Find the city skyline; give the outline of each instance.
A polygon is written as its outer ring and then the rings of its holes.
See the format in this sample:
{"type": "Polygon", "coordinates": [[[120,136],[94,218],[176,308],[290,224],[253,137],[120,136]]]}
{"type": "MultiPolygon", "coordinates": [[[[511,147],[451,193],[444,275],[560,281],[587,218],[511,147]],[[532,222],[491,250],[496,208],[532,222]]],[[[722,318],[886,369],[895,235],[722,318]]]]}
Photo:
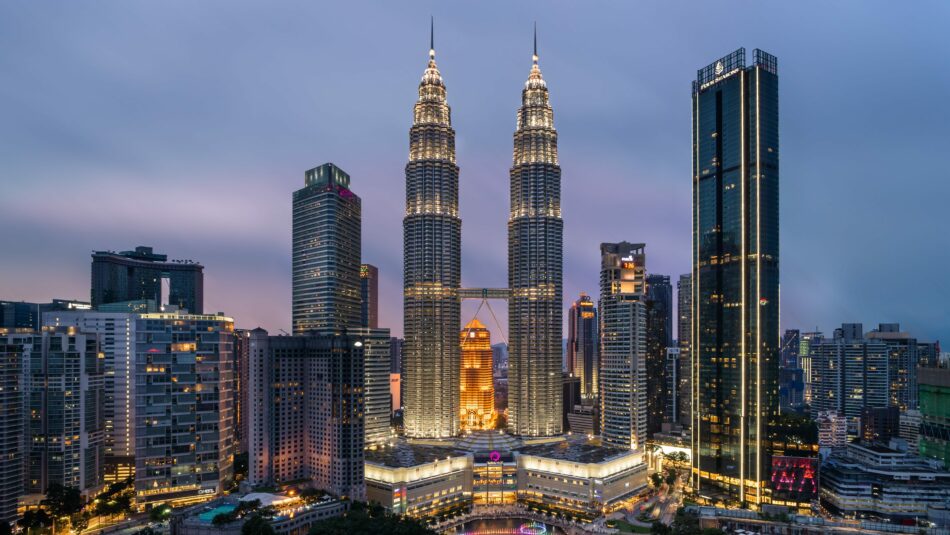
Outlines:
{"type": "MultiPolygon", "coordinates": [[[[754,9],[722,24],[737,28],[751,16],[782,13],[792,19],[773,36],[754,29],[673,44],[675,37],[611,35],[623,22],[647,30],[642,10],[629,10],[619,22],[584,15],[572,20],[557,6],[549,10],[518,8],[509,21],[497,16],[471,18],[472,9],[434,10],[441,68],[452,89],[453,122],[459,138],[463,287],[505,287],[505,225],[512,110],[530,51],[531,21],[537,16],[546,77],[553,85],[564,164],[565,311],[574,295],[597,288],[597,243],[632,236],[650,246],[652,272],[676,276],[689,272],[689,118],[682,102],[696,67],[748,42],[781,56],[787,81],[782,87],[783,135],[782,328],[829,330],[842,322],[899,321],[920,339],[948,339],[947,282],[939,273],[950,244],[939,232],[939,203],[950,191],[927,170],[937,169],[939,136],[926,136],[926,127],[944,122],[946,113],[905,104],[900,118],[885,108],[871,115],[864,108],[882,105],[905,69],[925,78],[918,88],[922,104],[949,86],[947,74],[920,70],[926,45],[938,32],[934,22],[915,17],[914,35],[855,40],[863,50],[858,56],[837,48],[830,63],[816,52],[829,49],[835,20],[861,35],[892,26],[886,13],[848,13],[840,7],[813,21],[812,42],[797,42],[787,34],[803,15],[787,9],[754,9]],[[901,241],[920,276],[890,278],[889,292],[879,292],[881,273],[901,273],[903,255],[879,255],[877,243],[896,240],[908,231],[917,239],[901,241]],[[892,218],[878,217],[891,197],[909,207],[892,218]],[[860,90],[861,95],[827,97],[810,85],[825,79],[828,92],[860,90]],[[476,37],[497,27],[501,37],[490,43],[476,37]],[[904,188],[885,188],[883,179],[898,175],[904,188]],[[578,25],[583,38],[565,35],[569,20],[578,25]],[[922,161],[913,173],[898,165],[912,158],[922,161]],[[844,219],[839,211],[846,201],[853,211],[844,219]],[[647,43],[665,53],[644,55],[647,43]],[[630,123],[648,134],[627,132],[630,123]],[[603,98],[584,98],[592,90],[603,98]]],[[[302,171],[330,160],[348,171],[360,186],[367,212],[363,261],[380,266],[380,324],[401,335],[401,204],[405,141],[420,63],[426,51],[428,9],[391,13],[399,22],[392,31],[379,19],[341,15],[341,27],[326,32],[383,31],[390,46],[367,53],[360,43],[327,44],[326,56],[313,58],[322,48],[306,41],[267,43],[269,51],[304,55],[266,68],[264,51],[236,46],[236,54],[249,54],[265,83],[247,78],[225,61],[218,81],[171,61],[195,44],[198,62],[210,60],[220,46],[180,30],[185,43],[156,51],[171,39],[152,34],[139,16],[169,17],[143,8],[125,10],[136,36],[122,34],[95,45],[93,26],[62,28],[47,45],[18,34],[3,36],[40,60],[72,42],[87,44],[53,62],[76,90],[63,98],[46,77],[10,56],[0,56],[15,82],[4,91],[11,121],[0,129],[1,155],[15,181],[3,179],[5,206],[0,222],[19,231],[5,238],[0,292],[5,298],[40,302],[55,297],[87,299],[89,251],[150,245],[174,258],[192,258],[206,267],[206,311],[224,310],[242,327],[290,328],[290,222],[285,209],[302,171]],[[336,92],[377,78],[395,89],[372,103],[357,99],[333,109],[314,100],[335,102],[336,92]],[[337,74],[338,82],[318,88],[283,70],[315,63],[337,74]],[[293,145],[259,143],[269,128],[301,138],[293,145]],[[143,198],[158,199],[155,218],[131,221],[143,198]],[[196,115],[187,110],[220,92],[226,102],[196,115]],[[48,200],[47,186],[72,184],[75,193],[48,200]],[[115,98],[107,103],[88,93],[106,82],[115,98]],[[51,206],[42,221],[31,220],[39,202],[51,206]],[[209,124],[230,117],[225,137],[209,124]],[[161,126],[138,132],[126,120],[161,126]],[[105,115],[86,123],[83,106],[105,115]],[[368,128],[377,131],[369,143],[355,143],[368,128]],[[206,144],[212,150],[198,156],[189,148],[206,144]],[[152,61],[128,65],[135,52],[152,61]],[[164,116],[140,109],[149,100],[164,116]],[[111,139],[107,129],[138,139],[111,139]],[[132,40],[129,50],[116,50],[122,39],[132,40]],[[284,92],[291,92],[288,102],[272,102],[284,92]],[[238,104],[262,108],[235,113],[238,104]],[[82,216],[80,225],[58,213],[82,216]],[[117,201],[103,212],[101,201],[117,201]],[[47,119],[34,116],[42,105],[47,119]],[[167,78],[179,81],[150,87],[167,78]]],[[[26,15],[35,21],[40,7],[20,7],[1,19],[0,29],[26,15]]],[[[669,23],[685,13],[672,9],[652,16],[669,23]]],[[[462,322],[470,320],[474,305],[464,304],[462,322]]],[[[245,21],[238,12],[220,25],[245,21]]]]}

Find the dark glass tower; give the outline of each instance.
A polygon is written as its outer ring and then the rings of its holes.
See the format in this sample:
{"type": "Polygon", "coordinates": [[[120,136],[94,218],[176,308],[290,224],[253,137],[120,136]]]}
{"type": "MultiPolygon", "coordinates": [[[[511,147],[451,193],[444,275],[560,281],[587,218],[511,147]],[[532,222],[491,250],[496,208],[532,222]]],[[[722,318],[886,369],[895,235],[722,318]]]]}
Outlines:
{"type": "Polygon", "coordinates": [[[335,331],[360,326],[361,200],[350,189],[350,176],[331,162],[305,172],[305,187],[293,193],[292,284],[292,320],[294,333],[302,333],[310,330],[335,331]]]}
{"type": "Polygon", "coordinates": [[[649,436],[661,430],[665,417],[667,401],[672,396],[667,376],[667,348],[672,345],[672,289],[669,276],[657,274],[646,275],[646,363],[647,385],[647,432],[649,436]]]}
{"type": "Polygon", "coordinates": [[[693,477],[700,496],[719,497],[753,506],[768,502],[770,455],[767,439],[768,425],[778,415],[779,283],[779,158],[777,59],[756,49],[752,66],[746,67],[744,49],[740,49],[699,70],[693,86],[693,351],[693,477]]]}
{"type": "Polygon", "coordinates": [[[361,264],[360,269],[361,311],[361,327],[378,328],[378,313],[379,295],[378,284],[379,276],[377,267],[370,264],[361,264]]]}
{"type": "Polygon", "coordinates": [[[444,83],[435,61],[434,45],[430,45],[429,61],[418,90],[418,100],[414,107],[414,118],[410,133],[410,157],[405,169],[406,185],[406,215],[404,219],[404,321],[403,372],[402,379],[405,433],[411,437],[452,437],[459,432],[460,384],[460,303],[458,296],[460,277],[461,220],[458,216],[458,190],[459,170],[455,158],[455,140],[444,83]]]}
{"type": "Polygon", "coordinates": [[[163,282],[167,283],[167,303],[197,314],[203,314],[203,266],[190,260],[168,261],[167,255],[154,253],[152,247],[138,246],[132,251],[115,252],[111,251],[97,251],[92,254],[91,283],[91,300],[93,309],[110,303],[139,300],[152,300],[159,305],[163,304],[163,282]]]}
{"type": "Polygon", "coordinates": [[[509,431],[520,436],[547,436],[560,434],[562,427],[562,304],[563,222],[561,218],[560,197],[561,172],[557,152],[557,138],[547,88],[538,65],[536,45],[532,68],[522,93],[522,105],[519,110],[514,138],[513,166],[510,171],[511,212],[508,227],[510,297],[509,302],[509,431]]]}
{"type": "MultiPolygon", "coordinates": [[[[578,299],[571,306],[568,319],[567,362],[568,372],[580,379],[581,396],[586,400],[595,400],[599,395],[599,363],[598,350],[599,340],[597,310],[591,297],[582,293],[578,299]]],[[[574,407],[568,407],[569,411],[574,407]]]]}

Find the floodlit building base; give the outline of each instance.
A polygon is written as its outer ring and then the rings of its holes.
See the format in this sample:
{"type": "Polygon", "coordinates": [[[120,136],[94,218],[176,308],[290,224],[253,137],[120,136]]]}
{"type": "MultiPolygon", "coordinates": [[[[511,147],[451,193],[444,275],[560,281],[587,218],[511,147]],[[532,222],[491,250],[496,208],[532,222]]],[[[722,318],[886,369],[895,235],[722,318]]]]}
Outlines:
{"type": "Polygon", "coordinates": [[[528,445],[498,432],[484,432],[490,441],[466,437],[453,444],[432,445],[401,441],[366,453],[365,475],[368,500],[379,504],[396,513],[414,516],[431,516],[479,504],[507,504],[518,502],[530,507],[585,518],[595,518],[636,497],[647,488],[647,468],[641,452],[608,448],[582,437],[566,437],[528,445]]]}

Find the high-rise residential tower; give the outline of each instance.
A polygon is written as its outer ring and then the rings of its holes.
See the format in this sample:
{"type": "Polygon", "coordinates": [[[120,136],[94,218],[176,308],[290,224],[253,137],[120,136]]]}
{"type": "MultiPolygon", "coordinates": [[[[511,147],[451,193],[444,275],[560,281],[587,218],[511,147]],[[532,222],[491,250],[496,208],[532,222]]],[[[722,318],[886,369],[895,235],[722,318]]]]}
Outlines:
{"type": "Polygon", "coordinates": [[[490,331],[479,321],[473,318],[460,333],[461,358],[461,402],[460,416],[462,429],[487,429],[492,422],[494,411],[494,396],[492,354],[490,331]]]}
{"type": "Polygon", "coordinates": [[[135,374],[136,314],[125,312],[108,312],[100,310],[72,310],[47,312],[43,314],[42,321],[45,329],[72,327],[88,335],[98,335],[104,368],[103,387],[104,394],[102,412],[104,423],[104,476],[106,484],[121,481],[134,475],[135,461],[135,374]]]}
{"type": "Polygon", "coordinates": [[[583,293],[572,305],[569,311],[568,322],[567,357],[567,371],[580,379],[581,395],[584,399],[589,400],[597,399],[599,395],[598,383],[599,379],[599,359],[598,354],[599,338],[597,310],[591,297],[583,293]]]}
{"type": "Polygon", "coordinates": [[[292,281],[292,320],[294,333],[302,333],[311,330],[332,331],[360,326],[361,199],[350,190],[350,176],[331,162],[305,172],[305,187],[293,193],[292,281]]]}
{"type": "Polygon", "coordinates": [[[460,357],[458,339],[460,328],[460,302],[458,296],[461,268],[461,220],[458,214],[458,189],[459,171],[455,157],[455,136],[446,99],[446,88],[435,60],[434,42],[430,35],[429,61],[419,86],[410,133],[409,161],[406,166],[406,214],[404,221],[404,318],[403,374],[402,379],[405,433],[411,437],[453,437],[459,432],[459,403],[460,357]]]}
{"type": "Polygon", "coordinates": [[[31,335],[7,335],[0,328],[0,449],[3,453],[0,457],[0,523],[12,524],[17,518],[18,501],[24,493],[24,454],[26,443],[24,435],[25,423],[23,380],[24,348],[20,340],[31,335]]]}
{"type": "Polygon", "coordinates": [[[91,281],[91,301],[94,308],[111,303],[141,300],[151,300],[160,305],[170,304],[197,314],[203,313],[203,265],[190,260],[178,260],[168,261],[167,255],[154,253],[152,247],[138,246],[132,251],[115,252],[111,251],[97,251],[92,254],[91,281]]]}
{"type": "Polygon", "coordinates": [[[755,505],[767,502],[771,460],[766,431],[778,413],[779,285],[779,156],[777,59],[756,48],[752,65],[747,67],[745,49],[739,49],[699,70],[692,92],[693,143],[693,337],[693,402],[692,449],[694,485],[700,496],[720,497],[734,503],[755,505]]]}
{"type": "Polygon", "coordinates": [[[134,368],[135,428],[135,481],[136,503],[146,509],[161,503],[180,505],[203,501],[223,492],[232,481],[235,449],[234,410],[233,319],[220,315],[196,315],[176,312],[142,314],[137,316],[134,368]]]}
{"type": "Polygon", "coordinates": [[[517,436],[549,436],[559,434],[562,429],[562,315],[563,228],[560,203],[561,170],[558,162],[557,139],[547,86],[539,69],[536,39],[532,67],[522,93],[522,104],[518,112],[514,143],[513,165],[510,170],[510,193],[511,211],[508,225],[509,269],[509,360],[508,429],[517,436]]]}
{"type": "Polygon", "coordinates": [[[379,297],[378,268],[370,264],[363,264],[360,266],[361,324],[362,327],[371,328],[378,328],[378,313],[379,297]]]}
{"type": "Polygon", "coordinates": [[[645,443],[647,431],[647,382],[645,360],[646,344],[645,265],[645,244],[619,243],[601,243],[600,310],[600,360],[601,434],[605,445],[623,449],[641,449],[645,443]]]}

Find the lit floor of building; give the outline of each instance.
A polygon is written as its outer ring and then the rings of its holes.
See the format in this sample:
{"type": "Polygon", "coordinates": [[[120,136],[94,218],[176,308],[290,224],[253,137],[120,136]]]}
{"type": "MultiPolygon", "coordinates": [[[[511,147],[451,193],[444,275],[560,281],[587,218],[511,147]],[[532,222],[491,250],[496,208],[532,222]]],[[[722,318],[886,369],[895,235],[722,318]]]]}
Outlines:
{"type": "Polygon", "coordinates": [[[517,502],[532,507],[566,513],[582,518],[593,518],[618,507],[646,489],[647,469],[641,452],[607,448],[582,436],[569,436],[525,442],[496,431],[475,431],[455,441],[438,443],[400,440],[389,446],[366,452],[365,473],[368,500],[382,505],[396,513],[423,516],[442,513],[473,505],[509,504],[517,502]]]}

